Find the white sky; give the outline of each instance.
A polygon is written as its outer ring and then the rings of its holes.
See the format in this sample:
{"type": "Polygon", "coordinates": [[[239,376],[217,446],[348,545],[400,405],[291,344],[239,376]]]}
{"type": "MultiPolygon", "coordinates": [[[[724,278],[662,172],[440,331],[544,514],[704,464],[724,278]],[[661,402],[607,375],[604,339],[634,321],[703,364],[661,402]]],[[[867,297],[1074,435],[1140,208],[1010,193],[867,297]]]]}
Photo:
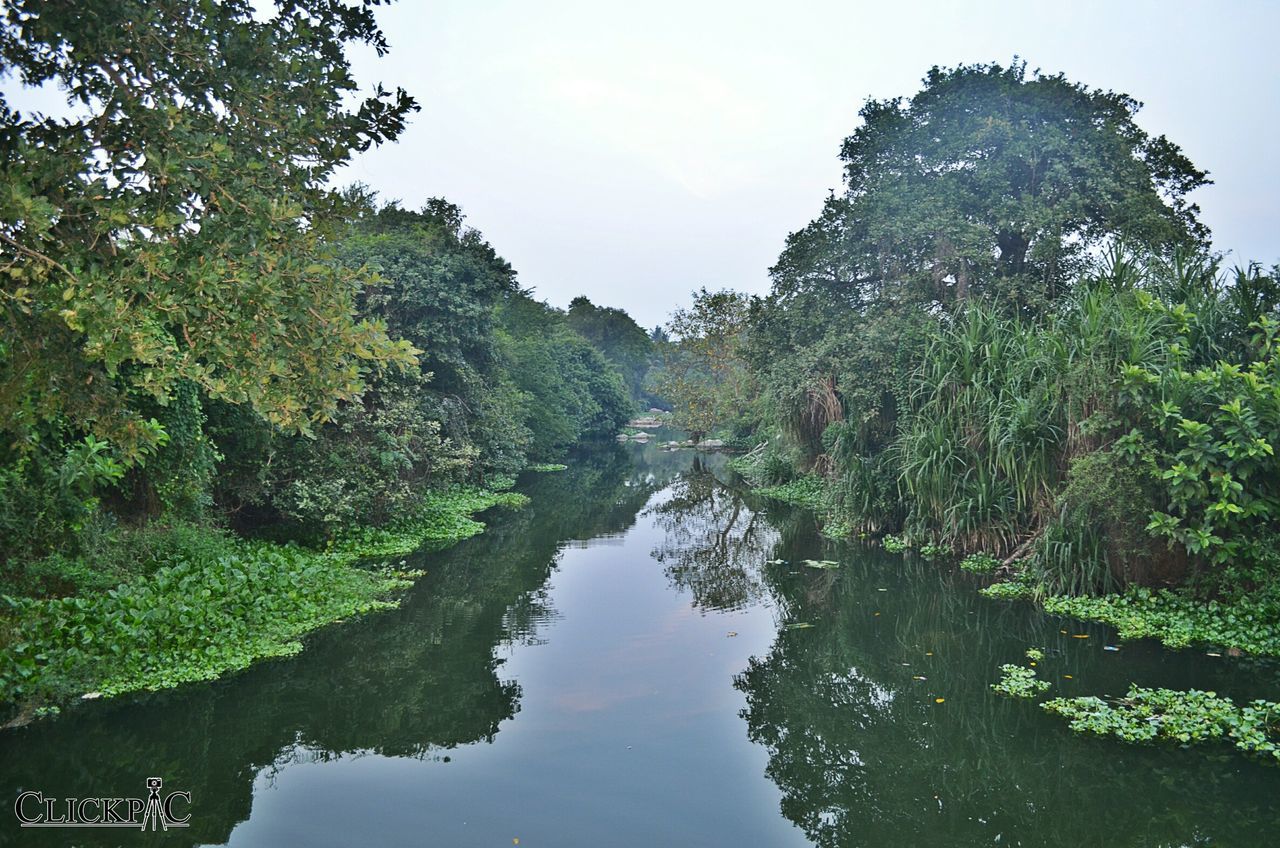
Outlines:
{"type": "MultiPolygon", "coordinates": [[[[382,60],[366,49],[353,55],[360,80],[407,88],[423,107],[397,142],[367,152],[342,174],[414,209],[434,195],[454,201],[541,297],[562,308],[577,294],[627,310],[646,327],[661,322],[699,286],[763,293],[786,235],[811,220],[829,190],[841,186],[838,149],[867,97],[911,96],[930,66],[1026,58],[1029,65],[1093,86],[1126,92],[1147,104],[1137,119],[1151,134],[1166,134],[1216,181],[1193,196],[1229,262],[1280,262],[1280,120],[1280,2],[1095,1],[919,2],[700,0],[402,0],[377,12],[392,49],[382,60]]],[[[49,92],[17,91],[11,76],[2,82],[13,106],[49,108],[49,92]]]]}
{"type": "Polygon", "coordinates": [[[405,86],[424,107],[396,144],[367,153],[347,173],[413,208],[435,194],[457,203],[540,296],[561,307],[580,292],[605,305],[624,307],[646,327],[661,321],[698,286],[763,292],[785,236],[814,217],[828,189],[840,186],[839,143],[854,127],[864,99],[914,94],[929,66],[1026,58],[1029,64],[1092,86],[1125,91],[1145,103],[1138,122],[1152,134],[1166,134],[1217,182],[1196,194],[1218,249],[1235,251],[1228,261],[1280,261],[1280,163],[1276,112],[1280,104],[1280,2],[821,2],[542,0],[404,0],[378,13],[393,49],[383,60],[359,57],[360,78],[405,86]]]}

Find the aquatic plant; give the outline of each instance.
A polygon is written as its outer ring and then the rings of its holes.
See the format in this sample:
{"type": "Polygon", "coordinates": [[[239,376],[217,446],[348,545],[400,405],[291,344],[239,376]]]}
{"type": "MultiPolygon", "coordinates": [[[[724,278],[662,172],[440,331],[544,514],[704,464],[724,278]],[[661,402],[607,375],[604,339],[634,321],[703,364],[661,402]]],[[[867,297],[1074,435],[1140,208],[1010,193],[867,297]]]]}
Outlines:
{"type": "Polygon", "coordinates": [[[1237,706],[1232,700],[1212,692],[1193,690],[1148,689],[1132,685],[1126,696],[1110,704],[1098,697],[1057,698],[1040,705],[1048,712],[1066,719],[1073,731],[1112,737],[1133,743],[1166,740],[1189,744],[1217,741],[1231,741],[1239,750],[1280,762],[1280,703],[1256,700],[1242,707],[1237,706]]]}
{"type": "Polygon", "coordinates": [[[993,584],[980,590],[980,594],[992,599],[1007,600],[1015,600],[1031,598],[1035,589],[1027,583],[1019,581],[1007,581],[993,584]]]}
{"type": "Polygon", "coordinates": [[[892,553],[900,553],[906,550],[910,546],[905,539],[891,534],[883,537],[881,543],[885,551],[892,553]]]}
{"type": "Polygon", "coordinates": [[[86,595],[48,599],[0,596],[0,634],[7,649],[0,653],[0,704],[39,706],[84,692],[112,695],[140,689],[162,689],[188,682],[213,679],[263,658],[291,655],[301,650],[300,637],[326,624],[358,614],[396,606],[389,598],[423,573],[393,566],[356,567],[358,559],[395,557],[427,545],[442,546],[481,532],[484,525],[469,516],[497,504],[520,505],[527,500],[523,495],[459,488],[425,495],[421,510],[391,527],[353,531],[324,551],[260,541],[249,542],[210,529],[173,536],[181,545],[154,568],[108,590],[86,595]]]}
{"type": "Polygon", "coordinates": [[[1012,664],[1002,664],[1000,668],[1002,675],[1001,680],[991,685],[992,689],[998,693],[1009,697],[1024,698],[1034,698],[1050,688],[1050,683],[1037,678],[1035,670],[1031,668],[1012,664]]]}
{"type": "Polygon", "coordinates": [[[1184,590],[1154,590],[1138,587],[1122,593],[1096,597],[1074,597],[1052,596],[1043,599],[1046,611],[1105,623],[1115,627],[1122,639],[1155,638],[1170,648],[1184,648],[1194,644],[1218,645],[1258,655],[1280,656],[1280,590],[1238,593],[1213,600],[1201,600],[1184,590]]]}
{"type": "Polygon", "coordinates": [[[758,495],[821,511],[827,504],[827,496],[826,485],[820,477],[813,475],[808,475],[779,485],[760,487],[753,490],[758,495]]]}
{"type": "Polygon", "coordinates": [[[944,545],[933,544],[932,543],[921,546],[919,550],[920,555],[927,560],[935,560],[950,555],[952,552],[950,548],[944,545]]]}
{"type": "Polygon", "coordinates": [[[974,553],[965,557],[960,564],[960,569],[977,574],[988,574],[994,572],[1001,564],[1001,559],[986,553],[974,553]]]}

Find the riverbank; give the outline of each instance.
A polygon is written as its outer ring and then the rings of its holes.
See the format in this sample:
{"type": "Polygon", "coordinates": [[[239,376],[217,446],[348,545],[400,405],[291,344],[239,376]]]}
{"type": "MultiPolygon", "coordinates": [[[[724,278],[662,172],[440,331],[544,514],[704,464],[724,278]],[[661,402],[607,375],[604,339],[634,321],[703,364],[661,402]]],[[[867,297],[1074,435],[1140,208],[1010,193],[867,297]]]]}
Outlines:
{"type": "MultiPolygon", "coordinates": [[[[1113,626],[1121,640],[1153,638],[1172,650],[1194,647],[1260,656],[1280,656],[1280,591],[1245,592],[1209,599],[1197,598],[1189,589],[1151,589],[1133,586],[1125,591],[1097,596],[1054,595],[1037,586],[1029,574],[991,584],[981,589],[983,595],[994,600],[1026,600],[1051,613],[1113,626]]],[[[739,473],[755,495],[813,510],[822,523],[822,534],[831,538],[850,538],[852,533],[827,507],[831,500],[822,479],[811,474],[781,485],[763,486],[752,483],[749,464],[731,461],[729,466],[739,473]]],[[[880,542],[890,553],[901,553],[913,548],[911,544],[891,535],[880,542]]],[[[916,552],[930,559],[944,559],[948,552],[926,544],[916,552]]],[[[994,567],[1000,560],[988,558],[994,567]]]]}
{"type": "Polygon", "coordinates": [[[321,627],[353,616],[397,605],[394,596],[421,574],[386,562],[424,547],[439,549],[470,537],[485,529],[475,515],[494,506],[522,506],[528,498],[514,493],[459,487],[427,494],[416,513],[386,527],[353,529],[319,551],[292,544],[245,540],[218,529],[186,525],[132,531],[114,543],[144,551],[122,567],[120,584],[105,591],[83,591],[57,598],[4,596],[0,635],[0,700],[10,725],[55,712],[71,698],[108,697],[131,691],[164,689],[184,683],[214,679],[242,669],[258,660],[295,654],[302,649],[300,638],[321,627]]]}

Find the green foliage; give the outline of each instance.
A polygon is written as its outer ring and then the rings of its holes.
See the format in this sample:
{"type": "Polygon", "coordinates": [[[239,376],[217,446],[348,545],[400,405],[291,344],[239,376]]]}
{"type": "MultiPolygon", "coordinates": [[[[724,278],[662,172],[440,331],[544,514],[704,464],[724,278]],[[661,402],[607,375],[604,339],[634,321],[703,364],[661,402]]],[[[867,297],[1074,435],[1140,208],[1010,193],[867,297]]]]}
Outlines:
{"type": "Polygon", "coordinates": [[[584,296],[578,296],[570,302],[566,318],[569,327],[593,345],[620,375],[631,399],[635,405],[647,407],[660,400],[645,390],[645,379],[654,358],[654,344],[647,333],[624,310],[597,306],[584,296]]]}
{"type": "Polygon", "coordinates": [[[1154,590],[1136,586],[1123,593],[1096,597],[1075,597],[1053,596],[1044,599],[1044,607],[1049,612],[1102,622],[1115,627],[1122,639],[1156,638],[1170,648],[1184,648],[1194,644],[1216,645],[1258,655],[1280,656],[1280,592],[1274,583],[1266,589],[1253,592],[1238,590],[1236,595],[1208,601],[1196,598],[1189,590],[1154,590]]]}
{"type": "Polygon", "coordinates": [[[385,558],[405,555],[423,548],[437,549],[457,542],[483,531],[485,525],[470,516],[497,506],[517,509],[528,502],[527,496],[509,492],[500,493],[468,487],[456,487],[449,490],[428,492],[421,498],[413,511],[400,514],[386,526],[349,528],[328,544],[327,550],[340,555],[346,561],[369,558],[385,558]]]}
{"type": "Polygon", "coordinates": [[[288,547],[227,543],[219,550],[213,545],[206,555],[156,569],[147,577],[96,595],[48,600],[10,599],[9,614],[19,620],[18,630],[8,645],[0,672],[0,700],[8,702],[41,700],[91,689],[109,695],[140,688],[165,688],[243,668],[257,658],[295,654],[300,648],[297,637],[327,622],[381,606],[380,596],[407,584],[393,575],[353,570],[340,565],[335,558],[288,547]]]}
{"type": "Polygon", "coordinates": [[[258,510],[276,533],[305,540],[325,539],[354,524],[381,526],[416,508],[430,487],[444,487],[469,475],[479,449],[441,436],[441,424],[425,391],[427,379],[411,374],[379,380],[361,403],[345,405],[332,422],[319,429],[313,438],[294,437],[270,431],[257,441],[247,439],[244,431],[234,426],[242,417],[234,416],[214,433],[254,479],[242,482],[239,492],[226,491],[225,505],[258,510]]]}
{"type": "Polygon", "coordinates": [[[561,458],[567,449],[581,441],[613,436],[631,415],[633,407],[619,376],[591,344],[569,328],[563,314],[519,292],[507,300],[501,313],[502,325],[501,353],[512,383],[526,396],[519,414],[533,436],[527,454],[535,461],[546,462],[561,458]]]}
{"type": "MultiPolygon", "coordinates": [[[[1075,388],[1053,382],[1070,363],[1058,337],[1043,337],[1008,318],[1034,319],[1051,314],[1102,246],[1121,234],[1139,249],[1163,255],[1201,250],[1207,234],[1185,196],[1206,180],[1172,143],[1146,135],[1132,120],[1139,104],[1125,95],[1091,89],[1014,64],[932,69],[914,98],[867,102],[859,129],[844,142],[845,191],[829,198],[819,217],[791,237],[773,269],[771,294],[753,303],[745,358],[761,394],[759,408],[771,432],[775,427],[798,449],[800,468],[833,467],[841,511],[857,530],[873,532],[938,529],[947,545],[1002,550],[1016,541],[1032,513],[1048,511],[1061,470],[1053,465],[1058,442],[1071,439],[1061,402],[1068,393],[1083,398],[1087,373],[1081,360],[1075,388]]],[[[1091,353],[1083,344],[1072,351],[1084,361],[1091,353]]]]}
{"type": "Polygon", "coordinates": [[[178,384],[168,405],[155,409],[165,436],[152,455],[130,468],[130,480],[124,486],[130,490],[130,506],[134,511],[153,516],[162,514],[175,518],[195,520],[206,516],[212,504],[211,487],[217,464],[222,458],[204,429],[207,419],[198,387],[188,380],[178,384]]]}
{"type": "Polygon", "coordinates": [[[948,546],[928,543],[923,545],[919,548],[919,552],[922,557],[927,560],[934,560],[949,556],[954,552],[948,546]]]}
{"type": "Polygon", "coordinates": [[[555,472],[564,471],[568,469],[568,465],[557,463],[532,463],[523,470],[536,473],[555,472]]]}
{"type": "Polygon", "coordinates": [[[793,458],[785,454],[775,445],[771,443],[762,448],[741,456],[734,457],[728,461],[728,467],[741,475],[755,486],[775,486],[789,482],[796,477],[793,458]]]}
{"type": "Polygon", "coordinates": [[[903,487],[914,505],[907,523],[912,533],[931,533],[961,547],[1021,552],[1049,592],[1076,594],[1113,590],[1125,584],[1180,580],[1202,560],[1232,566],[1233,580],[1264,580],[1272,571],[1265,539],[1272,530],[1275,476],[1264,472],[1272,435],[1280,428],[1269,382],[1275,367],[1274,339],[1266,316],[1245,326],[1236,289],[1258,285],[1257,278],[1222,279],[1210,261],[1139,262],[1117,250],[1048,317],[1035,321],[1000,316],[996,306],[972,305],[937,332],[914,379],[915,389],[897,447],[903,487]],[[1181,399],[1217,426],[1186,421],[1174,400],[1181,399]],[[1228,350],[1243,351],[1245,366],[1213,359],[1228,350]],[[1181,545],[1179,551],[1152,539],[1153,532],[1181,545]],[[1185,295],[1200,311],[1167,299],[1185,295]]]}
{"type": "Polygon", "coordinates": [[[910,546],[908,542],[901,537],[890,534],[883,536],[881,543],[885,551],[892,553],[900,553],[906,551],[910,546]]]}
{"type": "MultiPolygon", "coordinates": [[[[1140,105],[1127,95],[1086,88],[1057,75],[1028,74],[1024,63],[932,68],[915,96],[868,102],[861,111],[862,124],[844,143],[846,193],[828,202],[840,210],[837,234],[845,252],[841,277],[851,277],[869,288],[882,280],[905,290],[909,298],[944,303],[978,293],[991,293],[1016,308],[1034,307],[1057,296],[1080,270],[1085,256],[1115,232],[1152,247],[1193,242],[1208,235],[1185,195],[1209,181],[1165,137],[1150,138],[1133,120],[1140,105]]],[[[811,237],[807,232],[793,237],[785,260],[811,237]]]]}
{"type": "Polygon", "coordinates": [[[741,349],[745,337],[749,302],[745,295],[729,291],[711,293],[704,289],[694,294],[692,308],[676,310],[664,330],[671,340],[659,346],[662,363],[652,379],[656,393],[672,404],[674,426],[685,429],[696,442],[717,426],[730,425],[743,415],[752,393],[741,349]]]}
{"type": "Polygon", "coordinates": [[[1001,559],[986,553],[974,553],[963,558],[960,563],[960,568],[965,571],[977,574],[989,574],[995,571],[1001,564],[1001,559]]]}
{"type": "Polygon", "coordinates": [[[808,475],[780,485],[760,487],[753,490],[758,495],[817,510],[822,510],[828,505],[826,485],[820,477],[808,475]]]}
{"type": "Polygon", "coordinates": [[[1035,670],[1031,668],[1012,664],[1004,664],[1000,666],[1002,675],[1001,680],[991,685],[992,689],[999,694],[1009,697],[1029,699],[1037,697],[1050,688],[1051,684],[1047,681],[1038,679],[1035,670]]]}
{"type": "Polygon", "coordinates": [[[980,594],[992,599],[1001,600],[1019,600],[1032,598],[1034,591],[1034,587],[1028,583],[1016,580],[995,583],[980,590],[980,594]]]}
{"type": "Polygon", "coordinates": [[[1123,369],[1124,386],[1145,413],[1143,423],[1168,503],[1167,509],[1152,511],[1148,530],[1182,544],[1192,556],[1200,556],[1221,569],[1240,561],[1255,562],[1263,552],[1257,544],[1280,520],[1280,475],[1276,474],[1275,446],[1280,438],[1280,323],[1266,314],[1249,326],[1255,332],[1253,358],[1247,362],[1220,361],[1198,369],[1190,348],[1194,315],[1182,305],[1172,307],[1154,298],[1143,298],[1143,306],[1169,316],[1176,326],[1177,338],[1169,344],[1170,360],[1163,368],[1135,364],[1123,369]]]}
{"type": "MultiPolygon", "coordinates": [[[[384,568],[356,568],[357,559],[397,557],[425,546],[442,547],[480,532],[484,526],[469,515],[497,505],[518,506],[527,501],[522,495],[459,489],[429,494],[415,514],[400,519],[392,528],[352,530],[323,552],[265,542],[245,542],[225,533],[186,525],[120,532],[114,540],[97,548],[98,562],[74,563],[94,581],[78,585],[79,595],[45,600],[3,595],[5,607],[0,622],[5,649],[0,655],[0,703],[38,703],[91,690],[110,695],[138,689],[158,689],[211,678],[243,668],[256,659],[294,654],[302,648],[297,638],[318,627],[349,616],[394,605],[384,600],[390,592],[407,587],[416,573],[384,568]],[[104,588],[104,578],[111,573],[122,579],[114,588],[104,588]]],[[[49,564],[69,570],[65,560],[49,564]]]]}
{"type": "Polygon", "coordinates": [[[23,440],[43,425],[71,421],[133,460],[144,446],[156,444],[137,402],[169,403],[180,385],[193,384],[210,397],[243,403],[284,428],[303,430],[333,414],[339,402],[357,396],[370,369],[382,363],[412,363],[412,346],[389,338],[382,325],[355,317],[355,300],[370,280],[333,262],[333,237],[346,205],[326,184],[355,153],[398,136],[415,102],[400,90],[353,101],[356,88],[344,51],[348,43],[387,49],[368,3],[287,3],[261,21],[250,4],[165,0],[92,9],[24,0],[7,5],[0,22],[0,60],[24,85],[55,85],[68,96],[70,118],[16,112],[0,101],[0,258],[5,341],[0,348],[0,431],[23,440]]]}
{"type": "Polygon", "coordinates": [[[1230,699],[1211,692],[1195,690],[1182,691],[1131,686],[1128,694],[1111,705],[1098,697],[1060,698],[1042,704],[1044,709],[1067,720],[1073,731],[1114,737],[1133,744],[1162,740],[1190,744],[1227,740],[1244,752],[1280,763],[1280,704],[1258,699],[1241,708],[1230,699]]]}
{"type": "Polygon", "coordinates": [[[513,271],[476,230],[466,227],[460,208],[437,198],[415,213],[390,204],[375,209],[374,198],[359,188],[349,195],[361,201],[364,212],[340,247],[344,262],[376,271],[381,284],[363,300],[363,309],[423,351],[418,369],[384,373],[371,380],[357,402],[342,406],[332,421],[306,440],[253,424],[239,411],[220,405],[211,428],[227,459],[217,486],[220,504],[235,513],[245,528],[269,527],[273,533],[309,540],[331,539],[353,524],[383,527],[419,511],[424,492],[459,482],[492,484],[495,475],[518,473],[530,458],[554,460],[579,441],[609,434],[631,412],[617,377],[585,340],[568,329],[564,314],[532,300],[518,289],[513,271]]]}

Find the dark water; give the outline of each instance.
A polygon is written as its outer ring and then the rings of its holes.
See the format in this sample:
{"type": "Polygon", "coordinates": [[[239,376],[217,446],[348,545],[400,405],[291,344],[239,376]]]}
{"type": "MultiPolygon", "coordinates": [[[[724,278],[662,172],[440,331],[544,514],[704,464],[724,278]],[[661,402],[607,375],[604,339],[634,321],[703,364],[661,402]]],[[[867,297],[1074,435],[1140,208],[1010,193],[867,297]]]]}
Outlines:
{"type": "Polygon", "coordinates": [[[1253,764],[1226,748],[1142,748],[1075,736],[1030,703],[1002,700],[988,689],[1001,662],[1019,662],[1028,646],[1047,649],[1041,672],[1064,694],[1115,694],[1136,683],[1208,688],[1243,699],[1280,696],[1280,665],[1130,644],[1108,653],[1109,631],[1036,614],[1029,606],[982,600],[970,579],[930,564],[819,539],[810,515],[746,498],[726,484],[718,460],[631,445],[579,458],[569,472],[528,476],[520,485],[534,500],[524,511],[492,513],[488,532],[445,552],[416,558],[429,572],[396,610],[327,629],[309,639],[305,653],[212,684],[82,705],[59,718],[0,736],[0,843],[41,845],[480,846],[837,846],[1259,846],[1280,844],[1280,769],[1253,764]],[[122,830],[19,830],[9,804],[24,788],[59,797],[138,795],[151,774],[193,794],[190,828],[162,835],[122,830]],[[765,562],[837,558],[844,566],[830,572],[765,562]]]}

